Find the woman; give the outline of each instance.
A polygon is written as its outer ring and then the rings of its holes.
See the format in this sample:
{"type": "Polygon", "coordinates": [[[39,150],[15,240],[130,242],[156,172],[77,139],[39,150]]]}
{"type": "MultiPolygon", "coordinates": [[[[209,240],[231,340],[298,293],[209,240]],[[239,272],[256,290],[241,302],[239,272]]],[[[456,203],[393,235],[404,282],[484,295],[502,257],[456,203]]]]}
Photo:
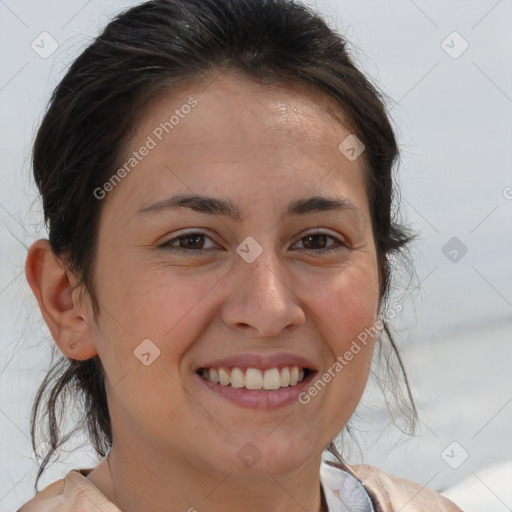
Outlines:
{"type": "Polygon", "coordinates": [[[33,432],[46,404],[51,448],[40,467],[39,477],[52,454],[66,438],[60,422],[67,394],[75,394],[81,403],[91,442],[103,459],[97,467],[72,471],[36,495],[20,511],[228,511],[336,511],[461,510],[450,501],[418,484],[395,478],[372,466],[349,466],[335,450],[333,440],[346,426],[364,391],[376,342],[384,344],[382,321],[390,279],[388,257],[409,242],[406,230],[392,222],[392,168],[397,156],[396,141],[378,93],[349,59],[343,39],[306,7],[284,0],[158,0],[138,5],[116,18],[76,60],[55,91],[33,147],[34,176],[42,196],[49,237],[31,244],[25,274],[63,359],[41,386],[33,411],[33,432]]]}

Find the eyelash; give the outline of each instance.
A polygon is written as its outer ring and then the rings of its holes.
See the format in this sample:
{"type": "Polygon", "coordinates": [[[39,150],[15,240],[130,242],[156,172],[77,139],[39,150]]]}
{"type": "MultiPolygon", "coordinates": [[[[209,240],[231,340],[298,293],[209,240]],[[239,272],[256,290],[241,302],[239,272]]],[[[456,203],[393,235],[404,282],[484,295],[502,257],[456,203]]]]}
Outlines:
{"type": "MultiPolygon", "coordinates": [[[[175,247],[171,245],[173,243],[193,235],[197,235],[212,239],[206,234],[194,231],[190,231],[167,241],[159,246],[160,247],[174,252],[185,253],[191,253],[198,256],[204,255],[211,250],[209,249],[186,249],[179,247],[175,247]]],[[[299,239],[297,243],[310,236],[324,236],[335,241],[337,245],[322,249],[305,249],[302,251],[326,254],[334,253],[347,248],[347,245],[340,240],[328,234],[319,232],[314,232],[312,233],[308,233],[299,239]]]]}

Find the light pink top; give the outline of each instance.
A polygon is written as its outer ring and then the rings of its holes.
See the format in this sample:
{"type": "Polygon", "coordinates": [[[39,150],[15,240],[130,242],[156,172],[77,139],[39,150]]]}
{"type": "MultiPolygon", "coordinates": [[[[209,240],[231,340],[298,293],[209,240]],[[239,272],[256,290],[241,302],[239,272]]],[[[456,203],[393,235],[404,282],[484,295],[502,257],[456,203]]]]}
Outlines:
{"type": "MultiPolygon", "coordinates": [[[[463,512],[460,508],[446,498],[417,483],[407,480],[393,477],[380,469],[369,465],[357,465],[352,467],[333,460],[321,463],[320,480],[329,512],[396,512],[408,510],[416,512],[463,512]]],[[[119,508],[107,499],[86,477],[93,468],[69,471],[64,479],[59,480],[48,486],[16,512],[121,512],[119,508]]]]}

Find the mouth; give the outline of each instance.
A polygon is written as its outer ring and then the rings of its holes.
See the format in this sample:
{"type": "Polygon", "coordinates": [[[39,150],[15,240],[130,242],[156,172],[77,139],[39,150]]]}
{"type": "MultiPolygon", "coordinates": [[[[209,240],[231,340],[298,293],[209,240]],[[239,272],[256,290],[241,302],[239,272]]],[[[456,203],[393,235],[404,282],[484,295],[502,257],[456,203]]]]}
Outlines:
{"type": "Polygon", "coordinates": [[[220,368],[201,368],[196,372],[205,380],[225,386],[230,386],[238,389],[274,391],[288,386],[293,387],[304,380],[312,371],[311,369],[295,366],[286,367],[279,368],[263,369],[249,367],[245,368],[236,367],[230,368],[218,367],[220,368]]]}
{"type": "Polygon", "coordinates": [[[317,371],[310,368],[297,366],[283,366],[272,368],[263,369],[252,367],[202,367],[195,371],[202,384],[209,390],[233,403],[246,407],[258,409],[273,409],[297,402],[299,396],[309,385],[317,371]]]}

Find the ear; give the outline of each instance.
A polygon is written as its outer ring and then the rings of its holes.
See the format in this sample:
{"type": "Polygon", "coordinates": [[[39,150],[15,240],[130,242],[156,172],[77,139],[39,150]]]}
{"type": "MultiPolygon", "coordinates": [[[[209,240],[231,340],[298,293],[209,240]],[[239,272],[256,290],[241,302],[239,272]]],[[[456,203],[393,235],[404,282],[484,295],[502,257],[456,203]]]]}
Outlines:
{"type": "Polygon", "coordinates": [[[93,317],[91,307],[79,300],[79,290],[76,286],[77,279],[70,271],[66,269],[60,258],[55,255],[47,239],[36,240],[30,247],[26,259],[25,270],[26,278],[38,302],[43,317],[56,343],[63,354],[72,359],[81,360],[89,359],[97,354],[93,336],[93,317]]]}

